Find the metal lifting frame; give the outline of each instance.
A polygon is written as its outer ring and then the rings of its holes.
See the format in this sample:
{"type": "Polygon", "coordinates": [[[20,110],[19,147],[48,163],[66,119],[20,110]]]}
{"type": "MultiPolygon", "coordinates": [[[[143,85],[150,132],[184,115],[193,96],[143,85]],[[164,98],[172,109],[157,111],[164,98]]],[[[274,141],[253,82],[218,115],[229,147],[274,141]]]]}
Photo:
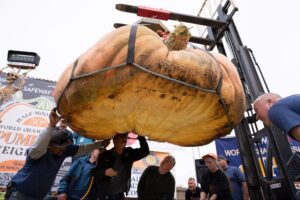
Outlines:
{"type": "MultiPolygon", "coordinates": [[[[216,46],[220,53],[226,55],[225,45],[231,52],[233,56],[232,62],[236,65],[245,92],[247,104],[247,110],[244,118],[239,125],[235,128],[235,132],[240,152],[242,163],[247,180],[249,192],[251,199],[262,200],[277,199],[276,194],[273,190],[275,186],[280,187],[285,199],[289,199],[293,200],[300,199],[300,195],[295,186],[295,181],[300,180],[300,160],[298,154],[293,154],[286,136],[277,128],[272,126],[271,128],[265,127],[259,131],[258,125],[253,112],[252,104],[254,100],[268,89],[267,85],[259,68],[255,66],[255,60],[251,50],[244,46],[232,18],[237,9],[234,5],[232,11],[228,14],[229,8],[232,2],[227,0],[224,5],[219,5],[217,9],[217,19],[212,19],[170,12],[165,10],[134,6],[122,4],[117,4],[116,9],[127,12],[135,13],[139,16],[164,20],[175,20],[207,26],[207,36],[203,38],[193,36],[190,41],[196,43],[203,44],[207,50],[213,50],[216,46]],[[260,165],[261,154],[257,154],[257,149],[260,153],[260,143],[263,137],[267,137],[268,141],[268,157],[265,165],[260,165]],[[275,178],[272,173],[272,157],[274,157],[277,163],[280,172],[280,176],[275,178]]],[[[116,28],[125,24],[115,24],[116,28]]]]}
{"type": "MultiPolygon", "coordinates": [[[[220,53],[226,54],[224,43],[221,39],[225,39],[233,56],[233,62],[237,68],[245,91],[247,102],[247,109],[246,116],[239,125],[235,128],[235,132],[240,152],[243,167],[247,178],[249,193],[252,199],[260,200],[267,199],[277,199],[276,192],[272,191],[271,187],[280,187],[286,199],[291,199],[293,200],[300,199],[299,192],[296,188],[294,182],[299,179],[300,171],[300,162],[298,154],[293,154],[286,136],[277,128],[273,126],[271,128],[265,127],[259,131],[251,103],[260,95],[266,92],[264,88],[268,89],[262,75],[257,72],[258,68],[254,64],[255,61],[253,56],[251,56],[251,50],[244,46],[239,35],[231,14],[227,15],[227,11],[230,4],[229,0],[225,5],[217,8],[218,20],[228,22],[229,24],[226,30],[216,30],[216,28],[208,27],[208,39],[216,39],[215,43],[220,53]],[[266,166],[262,163],[262,169],[259,160],[262,157],[256,153],[260,152],[259,145],[261,141],[262,137],[267,137],[269,143],[268,150],[268,156],[266,166]],[[272,156],[276,160],[280,173],[280,177],[273,177],[272,156]],[[261,79],[263,79],[263,85],[261,79]]],[[[215,46],[208,46],[207,49],[212,50],[215,46]]]]}

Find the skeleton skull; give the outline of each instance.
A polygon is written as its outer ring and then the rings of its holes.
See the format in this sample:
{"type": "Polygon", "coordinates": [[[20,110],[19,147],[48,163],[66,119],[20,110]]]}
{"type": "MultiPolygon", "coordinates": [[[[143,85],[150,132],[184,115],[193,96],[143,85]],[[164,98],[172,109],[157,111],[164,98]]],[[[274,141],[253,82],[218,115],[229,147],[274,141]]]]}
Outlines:
{"type": "Polygon", "coordinates": [[[7,72],[7,77],[6,78],[7,82],[11,82],[16,81],[19,77],[19,75],[15,72],[9,72],[8,74],[7,72]]]}

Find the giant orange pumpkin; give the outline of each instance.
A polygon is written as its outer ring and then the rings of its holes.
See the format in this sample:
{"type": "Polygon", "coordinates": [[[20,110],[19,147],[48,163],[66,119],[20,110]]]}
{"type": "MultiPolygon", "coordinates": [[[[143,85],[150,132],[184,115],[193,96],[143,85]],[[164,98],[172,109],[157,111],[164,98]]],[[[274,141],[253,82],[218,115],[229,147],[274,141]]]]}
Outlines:
{"type": "Polygon", "coordinates": [[[79,57],[77,64],[72,63],[65,70],[58,80],[54,95],[57,102],[59,112],[73,130],[84,136],[97,139],[109,139],[117,133],[133,131],[142,136],[147,136],[152,140],[171,143],[183,146],[193,146],[206,144],[218,137],[228,134],[242,119],[245,108],[245,99],[243,89],[235,66],[223,55],[216,53],[210,53],[197,49],[184,49],[168,47],[155,32],[143,26],[138,26],[135,39],[133,54],[129,53],[134,59],[134,64],[126,62],[128,54],[128,44],[131,26],[124,26],[109,33],[79,57]],[[72,72],[73,66],[77,66],[74,71],[72,72]]]}

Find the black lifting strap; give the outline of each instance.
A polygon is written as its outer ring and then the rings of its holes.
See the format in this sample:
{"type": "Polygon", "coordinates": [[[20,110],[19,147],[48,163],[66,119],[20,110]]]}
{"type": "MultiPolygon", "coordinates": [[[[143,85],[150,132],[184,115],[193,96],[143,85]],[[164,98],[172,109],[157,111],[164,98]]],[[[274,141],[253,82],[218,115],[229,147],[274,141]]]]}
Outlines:
{"type": "Polygon", "coordinates": [[[61,98],[65,92],[69,85],[71,81],[74,76],[74,73],[78,63],[78,59],[80,58],[76,59],[76,60],[73,65],[69,80],[67,84],[59,97],[57,102],[57,106],[56,106],[57,108],[61,100],[61,98]]]}
{"type": "Polygon", "coordinates": [[[220,99],[221,100],[219,100],[223,108],[227,118],[228,119],[229,127],[233,128],[233,124],[231,118],[229,114],[229,110],[227,105],[226,104],[224,99],[221,93],[222,85],[223,81],[223,77],[222,72],[216,89],[217,96],[218,95],[220,99]]]}
{"type": "Polygon", "coordinates": [[[126,63],[131,65],[132,64],[134,63],[134,58],[135,44],[137,28],[137,25],[135,24],[131,26],[130,34],[129,36],[128,47],[128,51],[126,63]]]}

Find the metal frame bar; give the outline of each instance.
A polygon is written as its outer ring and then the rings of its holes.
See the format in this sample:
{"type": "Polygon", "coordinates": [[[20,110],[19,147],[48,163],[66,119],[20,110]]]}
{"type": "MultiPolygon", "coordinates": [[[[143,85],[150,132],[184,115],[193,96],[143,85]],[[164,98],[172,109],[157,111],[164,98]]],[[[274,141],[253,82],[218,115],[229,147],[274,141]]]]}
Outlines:
{"type": "Polygon", "coordinates": [[[248,184],[249,192],[251,199],[260,200],[273,199],[271,188],[273,184],[280,184],[285,186],[285,198],[295,200],[300,198],[299,192],[295,187],[294,183],[295,179],[300,179],[300,174],[299,170],[300,160],[299,156],[293,154],[290,147],[286,136],[279,131],[276,127],[266,128],[258,130],[257,122],[253,120],[254,116],[252,106],[253,101],[268,88],[265,81],[263,85],[256,67],[247,47],[243,45],[242,41],[232,18],[237,9],[235,8],[228,14],[228,9],[232,2],[228,0],[224,6],[219,5],[216,12],[217,16],[216,20],[193,16],[156,9],[144,7],[140,7],[122,4],[117,4],[116,8],[121,11],[136,13],[140,16],[144,16],[149,17],[166,20],[179,20],[185,22],[199,24],[207,26],[207,41],[214,41],[205,47],[210,51],[217,47],[219,52],[226,55],[226,51],[222,39],[225,38],[228,44],[227,44],[233,55],[233,62],[236,66],[240,76],[245,91],[247,103],[247,109],[246,116],[235,129],[236,136],[240,150],[241,158],[248,184]],[[269,143],[268,151],[269,155],[274,156],[278,164],[281,174],[280,178],[274,179],[272,176],[272,158],[268,159],[267,165],[264,169],[266,176],[264,177],[261,170],[256,152],[257,141],[265,135],[267,136],[269,143]]]}
{"type": "MultiPolygon", "coordinates": [[[[271,165],[268,165],[265,169],[266,177],[263,177],[259,168],[256,154],[254,150],[254,144],[257,139],[261,138],[261,134],[258,134],[257,126],[252,130],[255,131],[251,134],[249,130],[249,126],[253,126],[244,120],[236,127],[235,131],[242,157],[242,163],[246,173],[250,194],[252,199],[272,199],[272,193],[270,190],[270,186],[275,183],[279,183],[282,185],[286,185],[286,199],[296,199],[297,193],[294,183],[294,178],[292,174],[297,169],[293,169],[287,166],[287,162],[293,155],[289,144],[285,135],[280,132],[275,127],[271,127],[271,131],[266,132],[269,142],[269,154],[274,156],[282,173],[282,177],[275,180],[269,176],[272,171],[271,165]]],[[[236,65],[241,75],[241,79],[244,86],[248,90],[246,95],[249,95],[248,102],[248,107],[250,104],[250,110],[253,102],[260,94],[264,93],[264,88],[268,88],[267,86],[263,86],[256,69],[251,56],[247,47],[243,45],[240,37],[232,19],[224,36],[229,43],[236,61],[236,65]]],[[[227,17],[223,7],[219,7],[217,11],[219,19],[223,22],[227,17]]],[[[216,38],[220,42],[215,34],[208,37],[211,38],[216,38]]],[[[209,35],[214,31],[208,31],[209,35]]],[[[260,131],[270,130],[266,128],[260,131]]],[[[212,47],[209,48],[211,51],[212,47]]]]}

